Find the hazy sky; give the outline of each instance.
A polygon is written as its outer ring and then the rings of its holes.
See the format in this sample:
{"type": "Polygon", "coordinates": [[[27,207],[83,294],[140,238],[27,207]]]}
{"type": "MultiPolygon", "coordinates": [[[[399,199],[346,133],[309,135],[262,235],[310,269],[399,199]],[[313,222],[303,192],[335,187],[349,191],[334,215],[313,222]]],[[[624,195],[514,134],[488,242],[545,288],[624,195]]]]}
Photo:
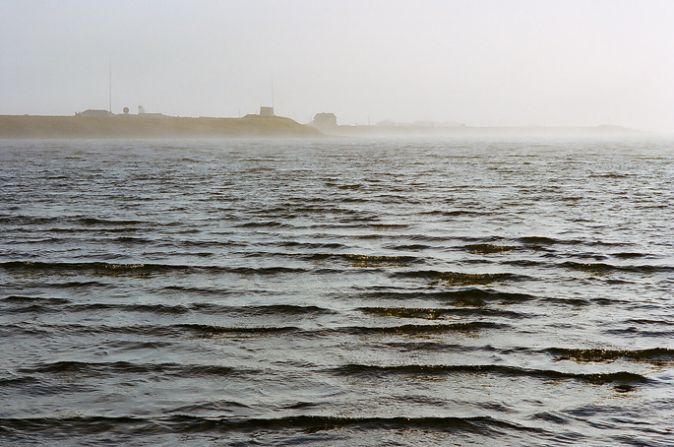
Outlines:
{"type": "Polygon", "coordinates": [[[674,131],[674,1],[549,0],[380,0],[189,0],[0,0],[0,114],[70,114],[86,108],[108,108],[108,60],[112,61],[113,111],[145,105],[146,110],[178,115],[233,116],[256,111],[259,105],[272,103],[272,79],[276,112],[304,122],[320,111],[336,112],[340,123],[429,120],[462,122],[472,125],[592,125],[610,123],[646,129],[674,131]]]}

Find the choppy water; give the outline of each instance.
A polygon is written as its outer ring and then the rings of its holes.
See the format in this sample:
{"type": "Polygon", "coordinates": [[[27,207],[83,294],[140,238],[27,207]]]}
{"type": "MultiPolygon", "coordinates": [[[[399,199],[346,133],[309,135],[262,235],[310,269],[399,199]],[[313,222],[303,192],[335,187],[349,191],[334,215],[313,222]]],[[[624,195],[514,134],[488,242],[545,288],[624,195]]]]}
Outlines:
{"type": "Polygon", "coordinates": [[[270,141],[111,141],[0,141],[0,445],[47,445],[418,445],[674,445],[674,142],[378,140],[270,141]]]}

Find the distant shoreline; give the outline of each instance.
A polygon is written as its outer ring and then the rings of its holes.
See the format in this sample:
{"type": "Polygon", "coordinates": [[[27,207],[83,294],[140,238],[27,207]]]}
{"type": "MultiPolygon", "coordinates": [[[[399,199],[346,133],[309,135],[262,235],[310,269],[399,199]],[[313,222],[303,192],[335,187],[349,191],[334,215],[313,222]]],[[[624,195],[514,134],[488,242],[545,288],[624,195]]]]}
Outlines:
{"type": "Polygon", "coordinates": [[[0,115],[0,138],[153,138],[176,137],[314,137],[323,135],[320,131],[310,126],[300,124],[289,118],[274,116],[264,116],[250,115],[241,118],[179,117],[166,116],[158,117],[145,117],[141,115],[118,115],[98,117],[84,116],[0,115]]]}
{"type": "Polygon", "coordinates": [[[261,137],[280,138],[331,137],[375,137],[436,136],[473,137],[571,137],[575,136],[597,137],[636,136],[644,132],[618,126],[605,125],[586,127],[523,126],[519,127],[439,126],[395,125],[342,125],[324,127],[301,124],[289,118],[277,116],[246,115],[240,118],[192,117],[157,116],[151,115],[69,116],[15,115],[0,115],[0,139],[93,138],[184,138],[261,137]]]}
{"type": "Polygon", "coordinates": [[[568,136],[623,136],[642,135],[642,131],[616,126],[605,125],[581,127],[547,126],[511,126],[507,127],[467,126],[424,126],[404,125],[400,126],[364,125],[342,125],[331,128],[320,128],[326,135],[337,136],[361,136],[366,137],[389,136],[439,136],[478,137],[541,136],[563,137],[568,136]]]}

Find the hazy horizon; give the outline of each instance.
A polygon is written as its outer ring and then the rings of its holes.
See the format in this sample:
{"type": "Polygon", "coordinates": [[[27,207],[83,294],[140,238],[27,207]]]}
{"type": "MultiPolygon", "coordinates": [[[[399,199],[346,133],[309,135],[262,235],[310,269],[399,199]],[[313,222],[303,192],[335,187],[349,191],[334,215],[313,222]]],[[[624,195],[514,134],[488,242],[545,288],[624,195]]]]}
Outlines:
{"type": "Polygon", "coordinates": [[[112,62],[113,111],[119,113],[127,105],[134,114],[140,104],[148,111],[185,116],[234,116],[256,112],[259,106],[273,103],[278,113],[306,123],[318,112],[335,112],[341,124],[364,124],[387,120],[402,122],[420,121],[457,122],[475,126],[590,126],[610,124],[647,130],[666,131],[674,130],[674,62],[671,57],[674,43],[674,3],[665,1],[632,2],[628,1],[557,2],[543,1],[347,1],[333,2],[287,1],[99,1],[69,0],[58,2],[4,0],[0,2],[0,114],[44,114],[71,115],[86,108],[108,108],[108,66],[112,62]]]}
{"type": "Polygon", "coordinates": [[[0,0],[0,379],[0,447],[132,444],[137,447],[296,446],[426,446],[671,445],[674,438],[674,239],[674,0],[93,0],[0,0]]]}

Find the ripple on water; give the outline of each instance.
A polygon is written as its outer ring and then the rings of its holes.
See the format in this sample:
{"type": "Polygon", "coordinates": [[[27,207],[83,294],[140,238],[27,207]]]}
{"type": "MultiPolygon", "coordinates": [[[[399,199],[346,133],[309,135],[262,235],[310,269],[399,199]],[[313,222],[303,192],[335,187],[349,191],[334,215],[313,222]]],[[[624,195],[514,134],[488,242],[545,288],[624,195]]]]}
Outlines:
{"type": "Polygon", "coordinates": [[[0,396],[0,445],[212,445],[223,442],[235,445],[550,445],[661,444],[671,436],[674,367],[671,240],[674,210],[664,205],[672,190],[667,173],[674,172],[671,144],[587,141],[532,141],[329,139],[324,141],[282,140],[0,142],[0,396]]]}

